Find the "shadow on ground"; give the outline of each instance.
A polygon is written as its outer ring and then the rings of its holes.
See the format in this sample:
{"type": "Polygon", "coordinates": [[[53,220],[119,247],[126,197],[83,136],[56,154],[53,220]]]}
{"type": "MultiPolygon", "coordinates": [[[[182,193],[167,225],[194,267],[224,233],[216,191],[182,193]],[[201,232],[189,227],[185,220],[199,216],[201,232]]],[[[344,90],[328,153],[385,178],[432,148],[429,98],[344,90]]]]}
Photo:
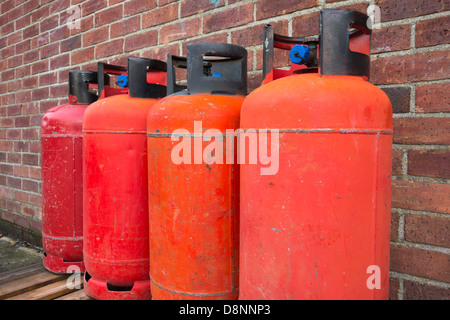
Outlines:
{"type": "Polygon", "coordinates": [[[38,248],[32,246],[26,242],[19,241],[8,237],[0,235],[0,273],[12,270],[37,263],[42,262],[42,251],[38,248]]]}

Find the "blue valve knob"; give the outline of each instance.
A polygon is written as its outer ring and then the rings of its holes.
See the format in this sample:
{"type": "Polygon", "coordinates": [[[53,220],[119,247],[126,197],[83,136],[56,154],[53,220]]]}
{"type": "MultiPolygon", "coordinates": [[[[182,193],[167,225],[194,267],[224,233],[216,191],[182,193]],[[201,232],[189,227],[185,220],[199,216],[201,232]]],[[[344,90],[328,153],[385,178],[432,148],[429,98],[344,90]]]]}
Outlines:
{"type": "Polygon", "coordinates": [[[120,75],[118,78],[117,82],[116,82],[120,87],[124,88],[128,86],[128,76],[126,75],[120,75]]]}
{"type": "Polygon", "coordinates": [[[214,77],[222,77],[222,74],[218,73],[220,72],[216,72],[211,76],[214,77]]]}
{"type": "Polygon", "coordinates": [[[296,45],[291,49],[290,54],[290,58],[293,63],[303,65],[301,64],[306,64],[306,63],[310,57],[310,50],[309,46],[305,45],[296,45]]]}

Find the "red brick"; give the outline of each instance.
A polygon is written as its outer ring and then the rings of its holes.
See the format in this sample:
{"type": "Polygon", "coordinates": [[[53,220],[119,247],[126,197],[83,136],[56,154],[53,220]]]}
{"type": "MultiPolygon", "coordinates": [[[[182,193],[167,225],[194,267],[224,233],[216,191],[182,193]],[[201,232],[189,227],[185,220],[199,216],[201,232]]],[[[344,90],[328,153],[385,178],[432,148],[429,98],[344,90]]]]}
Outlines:
{"type": "Polygon", "coordinates": [[[405,240],[411,242],[427,244],[444,247],[450,247],[450,217],[442,217],[419,215],[407,214],[405,217],[405,240]]]}
{"type": "Polygon", "coordinates": [[[233,27],[245,24],[253,21],[253,3],[249,3],[236,7],[235,7],[205,16],[203,22],[203,32],[208,33],[233,27]]]}
{"type": "Polygon", "coordinates": [[[4,48],[6,49],[1,50],[1,55],[2,59],[5,59],[14,55],[14,51],[15,47],[14,46],[10,46],[8,47],[4,48]]]}
{"type": "Polygon", "coordinates": [[[124,51],[127,52],[147,47],[156,45],[158,42],[158,34],[157,30],[151,30],[146,32],[126,37],[125,42],[124,51]]]}
{"type": "Polygon", "coordinates": [[[2,37],[1,39],[0,37],[0,48],[3,48],[7,46],[7,39],[6,37],[2,37]]]}
{"type": "Polygon", "coordinates": [[[23,80],[21,79],[17,79],[17,76],[15,80],[16,81],[11,81],[7,83],[6,82],[7,87],[7,91],[14,95],[14,92],[19,90],[23,88],[21,86],[23,82],[23,80]]]}
{"type": "Polygon", "coordinates": [[[6,201],[7,206],[7,210],[11,212],[17,213],[20,212],[20,204],[18,202],[14,201],[6,201]]]}
{"type": "Polygon", "coordinates": [[[25,1],[24,6],[24,12],[29,12],[39,7],[40,3],[40,0],[27,0],[29,1],[25,1]]]}
{"type": "Polygon", "coordinates": [[[440,252],[427,250],[399,245],[391,245],[391,257],[390,270],[393,271],[429,278],[441,281],[450,282],[450,274],[448,271],[448,267],[449,255],[440,252]]]}
{"type": "Polygon", "coordinates": [[[403,151],[398,149],[393,149],[392,152],[392,159],[393,157],[392,166],[392,175],[402,175],[402,167],[403,151]]]}
{"type": "Polygon", "coordinates": [[[98,11],[107,6],[107,1],[105,0],[89,0],[85,2],[83,2],[82,7],[82,16],[86,16],[96,11],[98,11]]]}
{"type": "MultiPolygon", "coordinates": [[[[40,141],[30,141],[29,144],[29,152],[38,153],[42,152],[41,151],[41,148],[40,150],[41,145],[40,141]]],[[[30,166],[30,178],[32,178],[31,174],[31,170],[32,168],[30,166]]],[[[26,150],[23,151],[26,152],[26,150]]]]}
{"type": "Polygon", "coordinates": [[[414,181],[408,181],[392,180],[392,208],[400,208],[413,210],[437,212],[442,213],[450,213],[450,199],[448,195],[450,194],[450,185],[446,184],[433,183],[414,181]]]}
{"type": "MultiPolygon", "coordinates": [[[[3,35],[7,35],[14,32],[16,30],[15,28],[15,24],[13,20],[12,22],[5,24],[1,26],[0,30],[3,35]]],[[[6,38],[8,37],[4,37],[2,38],[6,38]]],[[[0,17],[1,19],[1,15],[0,17]]],[[[6,42],[6,39],[5,40],[6,42]]]]}
{"type": "Polygon", "coordinates": [[[300,16],[294,18],[292,24],[292,33],[294,37],[302,37],[314,35],[318,35],[319,31],[319,11],[314,13],[308,14],[300,16]]]}
{"type": "Polygon", "coordinates": [[[18,142],[14,142],[13,150],[17,152],[28,152],[29,148],[29,143],[24,141],[16,141],[18,142]]]}
{"type": "Polygon", "coordinates": [[[115,23],[111,24],[111,29],[110,31],[111,39],[114,38],[122,36],[136,31],[140,30],[140,21],[141,17],[139,16],[134,16],[127,19],[122,20],[115,23]]]}
{"type": "Polygon", "coordinates": [[[34,75],[35,74],[41,73],[47,71],[48,71],[49,67],[49,60],[42,60],[44,61],[39,61],[35,63],[32,65],[32,69],[31,73],[34,75]]]}
{"type": "Polygon", "coordinates": [[[57,56],[50,59],[50,70],[54,70],[58,69],[62,67],[68,66],[70,63],[70,54],[68,53],[66,54],[57,56]]]}
{"type": "Polygon", "coordinates": [[[91,30],[94,26],[94,16],[92,15],[90,16],[89,16],[81,18],[80,23],[80,28],[72,28],[70,31],[72,36],[86,31],[91,30]]]}
{"type": "Polygon", "coordinates": [[[14,118],[14,121],[15,127],[28,127],[29,125],[29,120],[30,120],[29,116],[22,116],[14,118]]]}
{"type": "Polygon", "coordinates": [[[50,96],[51,98],[67,96],[68,92],[67,84],[61,84],[63,85],[51,86],[50,89],[50,96]]]}
{"type": "Polygon", "coordinates": [[[391,214],[391,223],[390,236],[390,240],[394,242],[398,241],[399,227],[399,213],[395,211],[392,211],[391,214]]]}
{"type": "Polygon", "coordinates": [[[26,64],[35,61],[39,59],[39,49],[34,49],[36,50],[29,51],[25,53],[24,52],[23,59],[23,63],[26,64]]]}
{"type": "Polygon", "coordinates": [[[50,4],[50,9],[49,7],[50,13],[51,14],[57,14],[63,12],[65,12],[68,7],[70,6],[71,2],[70,0],[54,0],[49,2],[50,4]]]}
{"type": "Polygon", "coordinates": [[[13,170],[13,174],[16,176],[26,178],[30,177],[29,176],[29,172],[28,167],[22,166],[14,166],[13,170]]]}
{"type": "Polygon", "coordinates": [[[16,95],[16,103],[23,103],[31,101],[31,92],[29,91],[26,91],[22,92],[17,92],[16,95]]]}
{"type": "Polygon", "coordinates": [[[108,40],[109,32],[109,26],[107,25],[96,29],[94,29],[88,32],[83,35],[83,47],[87,47],[98,43],[103,42],[108,40]]]}
{"type": "Polygon", "coordinates": [[[450,290],[446,288],[442,287],[435,286],[430,284],[420,283],[404,280],[403,285],[403,299],[406,300],[450,300],[450,290]]]}
{"type": "MultiPolygon", "coordinates": [[[[142,15],[142,27],[147,28],[151,27],[172,21],[176,20],[178,17],[178,4],[174,4],[163,7],[155,9],[151,11],[147,12],[142,15]]],[[[187,2],[183,2],[183,4],[187,2]]]]}
{"type": "Polygon", "coordinates": [[[449,43],[450,39],[450,35],[449,31],[450,27],[450,20],[447,14],[447,16],[437,18],[428,20],[424,20],[420,21],[416,24],[416,39],[415,41],[416,47],[423,47],[449,43]]]}
{"type": "Polygon", "coordinates": [[[7,180],[7,186],[13,188],[17,189],[21,189],[21,179],[12,177],[8,177],[7,180]]]}
{"type": "Polygon", "coordinates": [[[51,31],[50,36],[50,41],[53,42],[59,41],[67,38],[70,37],[70,29],[66,27],[68,26],[62,25],[64,26],[60,26],[55,29],[51,31]]]}
{"type": "Polygon", "coordinates": [[[7,0],[9,1],[4,1],[1,5],[1,13],[5,13],[10,10],[14,8],[15,4],[14,0],[7,0]]]}
{"type": "Polygon", "coordinates": [[[15,29],[18,30],[22,29],[25,27],[29,26],[31,23],[31,14],[26,14],[15,21],[15,29]]]}
{"type": "Polygon", "coordinates": [[[47,33],[39,34],[38,36],[31,39],[31,44],[33,49],[39,47],[49,44],[50,37],[50,33],[48,31],[47,33]]]}
{"type": "Polygon", "coordinates": [[[446,118],[430,117],[426,118],[408,117],[402,118],[394,118],[393,122],[394,126],[394,143],[403,144],[431,144],[446,145],[450,140],[450,118],[446,118]]]}
{"type": "MultiPolygon", "coordinates": [[[[22,114],[25,115],[36,114],[40,112],[39,109],[39,103],[37,102],[31,102],[22,105],[22,114]]],[[[45,87],[44,87],[42,88],[34,89],[36,90],[49,89],[45,87]]],[[[22,132],[24,133],[24,129],[22,132]]],[[[32,100],[37,100],[35,99],[34,99],[32,100]]],[[[31,130],[36,130],[34,129],[33,129],[31,130]]]]}
{"type": "Polygon", "coordinates": [[[88,61],[92,61],[94,58],[95,54],[95,50],[94,46],[89,48],[83,49],[71,52],[71,65],[74,65],[82,63],[88,61]]]}
{"type": "Polygon", "coordinates": [[[371,66],[371,82],[375,84],[387,84],[411,82],[416,81],[433,80],[446,79],[448,76],[448,72],[450,63],[447,58],[450,54],[450,50],[448,51],[439,51],[429,52],[399,56],[393,56],[373,59],[371,66]]]}
{"type": "Polygon", "coordinates": [[[19,129],[10,129],[6,130],[6,138],[10,140],[20,140],[21,136],[21,130],[19,129]]]}
{"type": "Polygon", "coordinates": [[[393,113],[408,113],[410,110],[410,91],[411,91],[410,87],[386,87],[381,89],[386,93],[390,100],[392,104],[393,109],[393,113]]]}
{"type": "Polygon", "coordinates": [[[23,6],[18,6],[16,3],[15,8],[8,12],[7,17],[9,21],[15,20],[16,19],[22,15],[23,15],[24,11],[23,10],[23,6]]]}
{"type": "MultiPolygon", "coordinates": [[[[57,82],[57,73],[55,72],[50,72],[52,73],[40,74],[39,77],[39,87],[45,87],[40,89],[42,89],[46,88],[48,92],[48,85],[53,84],[57,82]]],[[[32,99],[35,100],[41,100],[39,99],[32,99]]]]}
{"type": "Polygon", "coordinates": [[[277,16],[292,12],[303,9],[312,7],[318,4],[318,0],[306,0],[302,1],[294,0],[281,0],[277,1],[269,0],[261,0],[256,2],[256,18],[259,20],[275,16],[277,16]]]}
{"type": "MultiPolygon", "coordinates": [[[[4,116],[0,118],[0,127],[3,128],[14,127],[14,118],[10,117],[4,117],[4,116]]],[[[6,150],[1,150],[4,151],[6,150]]]]}
{"type": "MultiPolygon", "coordinates": [[[[32,179],[40,180],[41,178],[41,168],[39,167],[30,167],[29,170],[29,177],[32,179]]],[[[41,197],[39,196],[33,196],[33,197],[36,202],[30,202],[30,204],[35,205],[40,205],[41,197]]],[[[29,199],[32,200],[34,199],[29,199]]]]}
{"type": "MultiPolygon", "coordinates": [[[[14,167],[11,165],[4,164],[0,164],[0,173],[7,174],[13,174],[14,167]]],[[[5,150],[11,148],[6,148],[6,142],[2,142],[4,141],[0,142],[0,146],[1,150],[6,151],[13,151],[11,150],[5,150]]],[[[8,144],[10,145],[13,143],[9,141],[8,140],[8,144]]]]}
{"type": "Polygon", "coordinates": [[[42,20],[49,16],[50,12],[49,10],[49,6],[42,6],[33,12],[32,13],[31,19],[32,23],[34,23],[42,20]]]}
{"type": "Polygon", "coordinates": [[[179,1],[177,0],[159,0],[159,6],[163,6],[173,2],[179,1]]]}
{"type": "Polygon", "coordinates": [[[24,78],[23,83],[23,89],[29,89],[36,88],[38,83],[38,78],[37,76],[34,76],[30,77],[24,78]]]}
{"type": "Polygon", "coordinates": [[[36,154],[23,154],[22,159],[22,163],[25,165],[30,165],[37,166],[39,163],[38,159],[38,155],[36,154]]]}
{"type": "Polygon", "coordinates": [[[155,0],[149,0],[145,1],[139,0],[130,0],[124,4],[124,16],[128,16],[133,15],[137,13],[150,10],[156,7],[157,1],[155,0]]]}
{"type": "Polygon", "coordinates": [[[36,194],[39,190],[39,186],[37,182],[36,181],[24,179],[23,181],[22,179],[22,189],[27,191],[36,192],[36,194]]]}
{"type": "Polygon", "coordinates": [[[413,150],[408,150],[408,175],[423,176],[434,177],[441,178],[450,179],[450,151],[446,150],[413,150]]]}
{"type": "Polygon", "coordinates": [[[32,90],[31,95],[32,93],[32,98],[34,101],[38,101],[43,99],[47,99],[49,96],[49,89],[46,85],[46,87],[39,88],[32,90]]]}
{"type": "Polygon", "coordinates": [[[379,29],[374,29],[372,34],[371,43],[371,53],[389,52],[394,51],[409,49],[410,47],[411,29],[411,25],[396,25],[394,26],[390,26],[379,29]]]}
{"type": "MultiPolygon", "coordinates": [[[[238,45],[246,47],[258,45],[262,45],[264,40],[264,27],[265,23],[254,26],[238,30],[231,33],[232,43],[238,45]]],[[[280,21],[269,23],[274,27],[274,32],[283,35],[288,35],[288,20],[282,20],[280,21]]]]}
{"type": "Polygon", "coordinates": [[[44,20],[40,22],[40,33],[42,33],[46,31],[48,31],[55,28],[59,25],[59,18],[57,15],[53,15],[44,20]]]}
{"type": "Polygon", "coordinates": [[[7,36],[7,41],[8,45],[11,45],[16,43],[20,41],[22,41],[22,32],[20,31],[18,31],[14,33],[7,36]]]}
{"type": "Polygon", "coordinates": [[[15,52],[16,50],[16,55],[24,52],[30,50],[31,46],[31,44],[30,40],[26,40],[21,42],[17,44],[16,43],[15,52]]]}
{"type": "Polygon", "coordinates": [[[106,24],[110,24],[112,22],[121,20],[123,17],[123,7],[124,6],[120,5],[119,6],[111,7],[95,14],[95,27],[98,27],[106,24]]]}
{"type": "Polygon", "coordinates": [[[182,21],[184,22],[178,22],[165,26],[160,29],[160,43],[166,44],[176,40],[189,38],[194,36],[200,34],[200,18],[193,18],[193,19],[182,21]]]}
{"type": "Polygon", "coordinates": [[[441,0],[430,0],[417,2],[417,0],[376,0],[375,4],[379,6],[381,10],[381,21],[389,21],[402,19],[407,18],[420,16],[433,13],[441,12],[448,9],[448,2],[441,0]]]}
{"type": "Polygon", "coordinates": [[[19,66],[23,63],[23,56],[21,55],[16,55],[8,59],[8,68],[15,68],[19,66]]]}
{"type": "Polygon", "coordinates": [[[11,223],[14,223],[14,217],[15,215],[4,210],[0,210],[1,216],[0,218],[3,220],[7,221],[11,223]]]}
{"type": "Polygon", "coordinates": [[[1,97],[1,104],[4,105],[9,105],[15,103],[15,94],[7,94],[9,95],[5,95],[1,97]]]}
{"type": "Polygon", "coordinates": [[[26,229],[29,229],[29,219],[22,216],[16,215],[14,219],[14,223],[17,225],[26,229]]]}
{"type": "Polygon", "coordinates": [[[186,0],[181,2],[181,17],[185,17],[191,15],[209,10],[214,8],[223,6],[224,5],[224,1],[214,1],[216,2],[209,0],[186,0]]]}
{"type": "Polygon", "coordinates": [[[96,46],[96,53],[95,55],[96,59],[97,59],[113,55],[118,54],[123,52],[123,44],[124,40],[122,39],[119,39],[104,43],[96,46]]]}
{"type": "Polygon", "coordinates": [[[53,56],[59,53],[59,43],[53,43],[51,44],[50,44],[41,48],[40,51],[40,58],[43,59],[53,56]]]}
{"type": "Polygon", "coordinates": [[[167,45],[163,47],[161,47],[153,48],[147,51],[144,51],[141,56],[146,58],[153,59],[159,59],[165,61],[166,61],[168,53],[176,55],[181,55],[179,45],[177,44],[170,44],[172,45],[167,45]]]}
{"type": "MultiPolygon", "coordinates": [[[[22,139],[25,140],[38,140],[39,138],[39,129],[35,128],[31,128],[29,129],[23,129],[22,132],[22,139]]],[[[30,119],[31,121],[31,116],[30,119]]],[[[31,122],[30,123],[31,125],[31,122]]]]}
{"type": "Polygon", "coordinates": [[[450,104],[449,97],[448,93],[450,92],[450,82],[445,83],[440,83],[428,85],[422,85],[416,87],[415,111],[418,113],[450,112],[450,104]]]}
{"type": "Polygon", "coordinates": [[[5,81],[11,80],[15,77],[15,73],[14,69],[10,69],[12,70],[9,70],[2,72],[2,80],[5,81]]]}
{"type": "MultiPolygon", "coordinates": [[[[22,208],[21,213],[27,216],[32,217],[36,216],[38,211],[38,209],[34,207],[26,206],[22,206],[22,208]]],[[[27,201],[28,203],[28,200],[27,201]]]]}
{"type": "MultiPolygon", "coordinates": [[[[35,230],[35,231],[43,233],[42,232],[42,223],[41,221],[31,220],[30,221],[30,228],[31,230],[35,230]]],[[[38,213],[38,215],[41,215],[41,213],[38,213]]],[[[42,211],[40,210],[38,209],[38,211],[42,211]]],[[[31,195],[30,196],[31,198],[31,195]]]]}

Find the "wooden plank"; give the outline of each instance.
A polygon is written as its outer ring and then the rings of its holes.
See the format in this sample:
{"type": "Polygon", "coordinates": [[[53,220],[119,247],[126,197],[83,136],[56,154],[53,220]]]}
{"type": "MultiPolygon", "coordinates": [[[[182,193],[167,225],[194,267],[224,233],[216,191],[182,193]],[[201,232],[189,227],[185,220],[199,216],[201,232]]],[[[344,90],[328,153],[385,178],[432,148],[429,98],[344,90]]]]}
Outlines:
{"type": "Polygon", "coordinates": [[[25,277],[3,283],[0,287],[0,300],[6,299],[38,288],[58,281],[64,279],[68,277],[68,275],[62,274],[54,274],[44,270],[34,274],[25,277]]]}
{"type": "Polygon", "coordinates": [[[66,280],[62,280],[45,286],[29,291],[25,293],[8,298],[7,300],[51,300],[55,298],[59,297],[71,292],[75,291],[77,289],[70,289],[67,285],[66,280]]]}
{"type": "Polygon", "coordinates": [[[79,290],[77,290],[77,291],[63,296],[56,299],[54,300],[93,300],[92,298],[87,295],[83,289],[79,290]]]}
{"type": "Polygon", "coordinates": [[[8,271],[6,272],[0,273],[0,286],[1,286],[5,283],[37,273],[41,271],[46,270],[45,269],[42,263],[36,263],[38,264],[34,264],[13,270],[8,271]]]}

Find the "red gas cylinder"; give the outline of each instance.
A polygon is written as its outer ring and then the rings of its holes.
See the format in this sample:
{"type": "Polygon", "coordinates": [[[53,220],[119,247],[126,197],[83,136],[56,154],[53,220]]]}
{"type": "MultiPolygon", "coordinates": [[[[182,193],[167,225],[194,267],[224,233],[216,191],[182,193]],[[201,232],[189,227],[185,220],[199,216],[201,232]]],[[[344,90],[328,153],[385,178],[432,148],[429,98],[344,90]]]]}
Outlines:
{"type": "MultiPolygon", "coordinates": [[[[267,83],[250,94],[242,105],[241,124],[243,129],[253,128],[261,132],[267,130],[270,137],[265,140],[272,152],[270,163],[241,164],[240,285],[240,300],[273,299],[388,299],[391,184],[392,106],[385,93],[368,82],[370,59],[368,55],[349,50],[349,28],[356,28],[370,34],[366,26],[367,16],[358,12],[345,10],[322,10],[320,16],[319,70],[300,70],[291,75],[267,83]]],[[[246,153],[251,151],[246,145],[246,153]]]]}
{"type": "Polygon", "coordinates": [[[239,173],[239,165],[233,160],[234,147],[227,148],[229,139],[233,142],[235,130],[239,128],[240,109],[246,93],[247,67],[247,52],[244,48],[234,45],[210,43],[196,43],[187,45],[187,65],[185,59],[168,56],[168,92],[172,93],[181,87],[174,83],[174,65],[187,67],[187,89],[162,99],[148,114],[148,146],[150,229],[150,271],[152,298],[159,300],[192,299],[238,299],[239,173]]]}
{"type": "Polygon", "coordinates": [[[46,269],[55,273],[69,273],[76,270],[67,270],[71,265],[79,268],[78,272],[84,272],[82,245],[83,241],[82,218],[83,209],[82,202],[82,120],[85,110],[89,104],[97,100],[97,94],[92,92],[93,86],[97,87],[97,73],[89,71],[69,71],[69,103],[49,109],[44,116],[41,125],[42,189],[42,209],[43,263],[46,269]]]}
{"type": "Polygon", "coordinates": [[[48,270],[57,273],[71,273],[78,270],[67,268],[71,266],[77,266],[80,272],[84,272],[82,248],[83,236],[82,223],[83,219],[82,174],[82,121],[85,110],[89,104],[96,101],[98,97],[98,93],[102,93],[99,99],[107,96],[126,93],[128,89],[114,88],[113,76],[117,74],[126,74],[126,68],[98,62],[98,72],[82,71],[70,71],[69,76],[69,103],[61,106],[55,107],[47,111],[43,118],[41,128],[42,182],[42,194],[43,208],[42,219],[44,256],[43,263],[48,270]]]}
{"type": "Polygon", "coordinates": [[[96,299],[150,299],[149,261],[148,204],[146,120],[148,111],[158,100],[166,95],[165,77],[166,73],[166,64],[162,61],[139,58],[128,58],[128,95],[118,95],[106,98],[90,105],[86,110],[83,121],[83,168],[85,173],[84,188],[84,246],[83,250],[86,268],[84,290],[90,296],[96,299]],[[147,83],[147,72],[153,72],[159,76],[158,83],[147,83]]]}

